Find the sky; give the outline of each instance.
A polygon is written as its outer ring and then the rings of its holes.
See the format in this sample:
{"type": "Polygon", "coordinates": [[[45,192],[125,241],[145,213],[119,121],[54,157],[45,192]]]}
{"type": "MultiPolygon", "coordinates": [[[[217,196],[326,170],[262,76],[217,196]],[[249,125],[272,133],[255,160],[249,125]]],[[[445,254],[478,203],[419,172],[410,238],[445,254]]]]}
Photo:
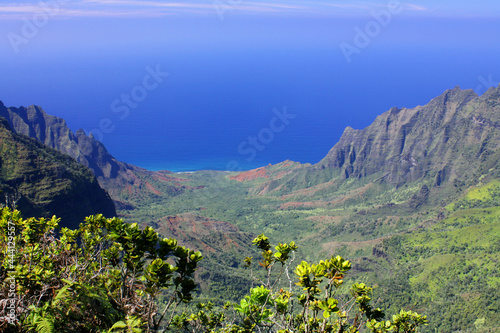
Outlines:
{"type": "Polygon", "coordinates": [[[236,161],[244,169],[281,161],[288,158],[304,162],[317,163],[339,139],[345,127],[364,128],[378,115],[394,106],[411,107],[424,104],[445,91],[456,86],[482,93],[500,81],[498,57],[500,50],[500,2],[491,0],[465,1],[396,0],[386,1],[270,1],[228,0],[161,1],[103,0],[47,0],[43,1],[0,1],[0,99],[8,106],[40,105],[50,114],[65,118],[73,131],[82,128],[104,142],[109,151],[119,159],[152,169],[185,170],[203,168],[224,169],[227,161],[236,161]],[[271,121],[285,110],[297,117],[287,119],[283,131],[272,131],[271,121]],[[257,137],[261,143],[252,144],[251,137],[257,137]]]}
{"type": "Polygon", "coordinates": [[[338,16],[351,15],[364,15],[366,10],[386,8],[390,5],[401,5],[409,16],[417,13],[428,16],[449,17],[494,17],[498,15],[498,4],[495,0],[465,1],[457,1],[445,0],[439,1],[423,0],[401,1],[355,1],[349,0],[337,1],[333,0],[313,1],[260,1],[238,0],[204,1],[200,0],[190,1],[158,1],[122,0],[64,0],[24,1],[3,1],[0,7],[1,19],[19,20],[39,11],[41,7],[52,8],[60,18],[80,18],[84,17],[117,18],[154,18],[181,15],[213,15],[215,10],[217,15],[237,11],[243,12],[247,15],[260,15],[271,14],[288,15],[292,14],[303,15],[334,15],[338,16]]]}

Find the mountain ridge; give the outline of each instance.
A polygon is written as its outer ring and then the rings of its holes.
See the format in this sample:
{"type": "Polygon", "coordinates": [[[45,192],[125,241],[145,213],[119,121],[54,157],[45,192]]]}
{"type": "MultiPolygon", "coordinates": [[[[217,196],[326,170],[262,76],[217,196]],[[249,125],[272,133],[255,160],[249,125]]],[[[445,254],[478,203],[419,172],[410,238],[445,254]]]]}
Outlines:
{"type": "Polygon", "coordinates": [[[134,165],[119,161],[110,154],[102,143],[94,138],[91,132],[88,136],[82,129],[73,133],[67,125],[65,120],[48,114],[39,106],[32,105],[28,107],[6,107],[0,101],[0,116],[6,118],[13,130],[17,133],[29,136],[52,148],[70,156],[83,165],[91,169],[102,187],[106,189],[114,200],[117,207],[133,207],[136,201],[136,197],[160,195],[175,195],[191,187],[167,181],[157,182],[158,186],[151,185],[159,178],[165,179],[164,174],[169,172],[160,172],[150,171],[134,165]]]}
{"type": "MultiPolygon", "coordinates": [[[[466,174],[477,178],[490,170],[497,170],[500,157],[497,149],[500,145],[494,133],[500,126],[498,99],[500,95],[500,86],[489,89],[480,97],[471,89],[462,90],[458,86],[444,92],[427,103],[413,108],[400,108],[394,107],[380,115],[367,127],[358,130],[347,126],[338,142],[334,145],[322,160],[312,165],[285,161],[274,166],[267,166],[230,176],[238,181],[249,181],[266,175],[251,191],[262,194],[277,193],[285,195],[322,184],[358,178],[365,178],[398,186],[408,183],[424,180],[431,188],[449,184],[466,174]],[[480,168],[476,168],[476,160],[480,161],[480,168]]],[[[170,181],[170,172],[150,171],[115,159],[101,142],[79,129],[74,135],[63,119],[49,115],[39,106],[7,108],[2,103],[0,107],[0,116],[4,116],[15,131],[35,138],[46,145],[69,155],[82,164],[91,168],[102,186],[109,192],[118,207],[133,207],[145,196],[174,196],[197,187],[189,186],[189,180],[182,182],[170,181]]]]}
{"type": "MultiPolygon", "coordinates": [[[[431,149],[436,148],[438,153],[452,153],[444,147],[453,136],[452,130],[461,130],[463,135],[470,140],[476,139],[476,143],[483,142],[479,136],[488,134],[483,133],[485,128],[471,117],[468,125],[463,122],[471,112],[471,103],[482,103],[489,98],[491,94],[498,94],[500,88],[492,88],[482,96],[478,96],[473,90],[464,90],[456,87],[429,101],[428,104],[410,109],[404,108],[393,108],[379,116],[371,125],[362,130],[356,130],[347,128],[340,140],[316,166],[334,167],[342,170],[344,178],[355,177],[362,177],[379,172],[379,168],[385,161],[391,167],[381,169],[391,174],[389,181],[397,183],[403,181],[414,181],[425,176],[424,166],[418,165],[418,160],[424,160],[432,153],[431,149]],[[366,165],[370,160],[366,158],[373,153],[378,154],[384,160],[377,160],[373,157],[375,165],[366,165]],[[385,150],[381,147],[384,142],[392,140],[391,145],[385,150]],[[375,131],[382,131],[382,135],[377,137],[375,131]],[[365,141],[364,146],[361,141],[365,141]]],[[[437,186],[448,177],[445,164],[436,178],[437,186]]],[[[485,113],[476,116],[486,118],[485,113]]],[[[457,140],[456,144],[460,144],[463,140],[457,140]]],[[[452,170],[458,173],[462,170],[452,170]]],[[[452,165],[448,169],[453,169],[452,165]]]]}
{"type": "Polygon", "coordinates": [[[6,119],[0,116],[0,187],[7,199],[18,206],[25,216],[30,216],[50,218],[55,215],[64,219],[65,226],[75,228],[82,222],[86,216],[100,213],[109,217],[117,215],[113,202],[107,193],[100,187],[94,175],[85,167],[75,161],[70,157],[54,149],[47,147],[36,140],[23,135],[17,134],[11,129],[6,119]]]}
{"type": "Polygon", "coordinates": [[[500,86],[478,96],[472,90],[450,89],[423,105],[412,108],[393,108],[378,116],[371,125],[359,130],[347,127],[341,139],[321,161],[313,165],[287,161],[244,172],[201,171],[190,174],[173,174],[167,171],[147,174],[135,173],[138,182],[121,192],[130,191],[130,200],[138,203],[136,209],[123,206],[120,213],[127,221],[154,227],[164,236],[178,238],[179,244],[202,249],[205,259],[198,273],[203,301],[234,301],[247,292],[252,282],[241,266],[242,257],[257,255],[248,245],[253,237],[262,233],[277,242],[295,241],[298,246],[297,260],[321,260],[332,255],[346,256],[353,264],[353,274],[378,287],[376,302],[383,308],[401,307],[428,314],[432,321],[426,331],[472,331],[487,332],[489,328],[498,330],[498,260],[499,210],[500,86]],[[167,196],[158,191],[162,183],[186,187],[176,195],[167,196]],[[478,330],[477,323],[483,323],[484,330],[478,330]],[[150,196],[136,196],[140,193],[151,193],[150,196]]]}
{"type": "Polygon", "coordinates": [[[470,89],[463,90],[458,87],[448,90],[425,105],[412,108],[393,108],[376,117],[373,123],[363,129],[358,130],[348,126],[339,140],[330,150],[322,160],[312,165],[303,164],[296,166],[294,172],[282,172],[281,168],[274,166],[257,169],[260,174],[266,174],[267,179],[254,186],[253,193],[267,193],[286,194],[334,181],[343,182],[349,179],[367,179],[399,186],[404,184],[422,181],[430,187],[448,186],[463,178],[478,178],[483,175],[494,177],[499,176],[500,145],[498,133],[500,126],[499,87],[490,89],[480,96],[470,89]]]}

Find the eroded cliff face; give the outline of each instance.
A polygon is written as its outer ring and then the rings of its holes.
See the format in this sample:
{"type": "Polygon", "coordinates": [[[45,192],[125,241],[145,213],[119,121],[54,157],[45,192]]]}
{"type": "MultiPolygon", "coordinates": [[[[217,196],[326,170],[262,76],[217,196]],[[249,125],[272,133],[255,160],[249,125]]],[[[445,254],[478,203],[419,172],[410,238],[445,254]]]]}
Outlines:
{"type": "Polygon", "coordinates": [[[64,119],[47,114],[41,107],[32,105],[26,108],[22,107],[0,108],[0,116],[6,118],[14,131],[19,134],[25,135],[35,139],[46,145],[72,157],[80,163],[92,169],[96,177],[111,178],[116,178],[127,169],[127,165],[115,159],[106,149],[103,144],[95,139],[91,134],[88,137],[83,130],[79,130],[74,134],[67,125],[64,119]]]}
{"type": "Polygon", "coordinates": [[[493,166],[498,165],[493,156],[498,154],[499,142],[499,99],[500,88],[491,89],[479,98],[472,90],[462,90],[458,87],[447,91],[424,106],[420,106],[410,109],[402,109],[394,108],[376,118],[372,124],[363,130],[346,129],[340,140],[317,166],[338,169],[343,178],[355,177],[359,178],[379,173],[392,183],[412,182],[427,177],[433,177],[437,186],[444,183],[478,171],[484,167],[483,163],[493,166]]]}
{"type": "Polygon", "coordinates": [[[108,217],[116,216],[116,212],[113,202],[105,190],[100,187],[95,177],[89,169],[78,163],[72,158],[46,146],[31,138],[14,133],[5,119],[0,117],[0,186],[2,190],[2,196],[6,196],[17,201],[17,205],[25,217],[45,217],[49,218],[55,215],[62,219],[63,226],[75,228],[82,222],[86,216],[100,213],[108,217]]]}
{"type": "Polygon", "coordinates": [[[107,190],[119,207],[126,205],[132,207],[135,202],[133,198],[141,198],[145,196],[164,195],[168,196],[180,193],[189,187],[171,182],[160,182],[158,188],[151,185],[165,173],[152,172],[136,166],[119,161],[110,154],[102,143],[94,138],[91,134],[87,135],[82,129],[74,133],[70,130],[64,119],[47,114],[40,106],[21,107],[17,108],[13,107],[7,108],[1,103],[0,108],[0,116],[6,118],[10,126],[16,133],[25,135],[35,139],[48,146],[70,156],[83,165],[91,169],[102,187],[107,190]]]}
{"type": "Polygon", "coordinates": [[[250,181],[247,175],[265,174],[268,180],[262,181],[253,188],[252,194],[269,194],[286,195],[292,193],[303,195],[324,191],[326,187],[336,187],[348,180],[356,179],[387,183],[396,186],[422,181],[432,187],[448,186],[461,179],[477,180],[481,176],[499,177],[500,145],[500,87],[490,89],[480,97],[473,90],[462,90],[456,87],[431,100],[427,105],[410,108],[393,108],[377,117],[371,125],[361,130],[356,130],[348,126],[339,141],[320,162],[314,165],[296,165],[292,171],[279,165],[266,167],[234,176],[235,180],[250,181]]]}

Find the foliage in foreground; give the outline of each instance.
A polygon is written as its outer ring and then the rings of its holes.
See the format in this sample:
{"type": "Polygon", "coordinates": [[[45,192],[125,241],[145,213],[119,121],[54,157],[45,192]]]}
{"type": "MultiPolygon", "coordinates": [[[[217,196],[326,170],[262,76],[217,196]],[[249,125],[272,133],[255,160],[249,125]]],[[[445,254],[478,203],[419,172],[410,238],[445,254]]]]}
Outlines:
{"type": "MultiPolygon", "coordinates": [[[[303,261],[296,267],[294,273],[298,280],[294,287],[289,270],[294,260],[294,252],[297,248],[294,242],[277,245],[273,251],[268,238],[262,234],[252,242],[262,251],[262,260],[258,263],[265,271],[264,279],[259,279],[250,273],[259,286],[251,288],[250,293],[237,304],[226,304],[222,312],[214,310],[213,303],[198,304],[198,312],[191,314],[184,313],[175,317],[173,322],[182,332],[230,332],[234,333],[267,332],[289,333],[294,332],[357,332],[365,327],[371,332],[418,332],[418,327],[427,323],[426,317],[414,312],[401,310],[399,314],[393,316],[392,321],[384,320],[384,313],[378,308],[373,308],[371,304],[372,288],[363,283],[355,283],[348,290],[348,295],[343,294],[344,277],[351,267],[351,263],[339,256],[333,256],[328,260],[323,260],[316,264],[303,261]],[[237,316],[227,314],[232,306],[237,316]],[[279,272],[272,272],[276,265],[279,272]]],[[[246,258],[247,267],[252,268],[252,258],[246,258]]]]}
{"type": "Polygon", "coordinates": [[[125,332],[157,331],[162,324],[168,326],[173,308],[180,303],[192,300],[191,294],[196,287],[193,277],[197,264],[202,258],[201,254],[177,245],[176,239],[160,239],[157,233],[150,227],[140,230],[136,224],[128,224],[117,218],[107,219],[101,215],[91,216],[77,230],[61,229],[58,238],[55,233],[59,220],[54,217],[50,220],[30,218],[22,219],[19,211],[2,208],[0,222],[0,331],[7,332],[125,332]],[[158,298],[163,297],[164,308],[159,307],[158,298]]]}
{"type": "MultiPolygon", "coordinates": [[[[19,211],[2,208],[0,222],[0,261],[0,329],[4,332],[148,332],[170,331],[193,332],[305,332],[356,332],[363,328],[373,332],[417,332],[418,327],[426,323],[426,317],[410,311],[402,311],[391,320],[384,320],[383,311],[370,305],[372,288],[362,283],[353,284],[346,295],[343,291],[344,276],[351,269],[351,263],[338,255],[314,265],[303,261],[294,270],[297,280],[294,287],[290,273],[296,247],[295,243],[279,244],[273,252],[267,236],[261,235],[252,242],[262,251],[262,259],[259,263],[266,273],[259,279],[251,270],[251,276],[258,285],[237,304],[227,304],[222,312],[215,310],[211,303],[197,305],[196,313],[176,313],[177,305],[191,301],[196,286],[194,275],[198,262],[202,259],[201,254],[179,246],[174,239],[161,239],[150,226],[141,231],[136,224],[128,224],[117,218],[107,219],[100,215],[90,217],[76,230],[62,229],[56,238],[59,219],[22,219],[19,211]]],[[[252,258],[245,258],[247,266],[252,270],[252,258]]]]}

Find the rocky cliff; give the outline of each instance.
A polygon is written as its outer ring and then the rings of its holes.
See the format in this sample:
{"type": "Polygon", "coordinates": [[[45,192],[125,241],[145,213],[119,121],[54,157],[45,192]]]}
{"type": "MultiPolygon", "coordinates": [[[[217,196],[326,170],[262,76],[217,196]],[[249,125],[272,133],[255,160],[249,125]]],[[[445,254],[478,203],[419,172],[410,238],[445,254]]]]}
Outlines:
{"type": "MultiPolygon", "coordinates": [[[[445,187],[465,179],[473,183],[481,177],[500,177],[500,87],[490,89],[480,97],[473,90],[463,90],[458,87],[448,90],[425,105],[412,108],[393,108],[377,117],[371,125],[359,131],[348,126],[339,141],[318,164],[311,165],[303,164],[294,166],[293,170],[280,165],[270,166],[254,171],[267,176],[267,181],[261,182],[252,190],[253,194],[281,194],[310,192],[327,193],[326,187],[337,187],[349,180],[360,179],[360,187],[367,182],[374,182],[390,184],[396,187],[416,182],[433,187],[445,187]]],[[[234,176],[234,179],[243,179],[246,175],[234,176]]]]}
{"type": "Polygon", "coordinates": [[[25,217],[50,217],[55,214],[63,220],[64,226],[77,227],[86,216],[101,213],[109,218],[116,215],[113,202],[105,190],[100,187],[95,177],[90,170],[70,157],[50,148],[31,138],[14,133],[5,119],[0,117],[0,184],[3,200],[7,198],[11,201],[17,201],[17,205],[25,217]]]}
{"type": "Polygon", "coordinates": [[[360,178],[376,174],[386,178],[391,183],[400,184],[425,178],[432,177],[435,186],[467,176],[479,176],[494,168],[498,170],[500,139],[500,87],[488,90],[484,95],[478,96],[473,90],[462,90],[457,87],[432,100],[426,105],[408,109],[393,108],[381,115],[369,126],[361,131],[347,127],[340,140],[316,167],[338,169],[342,178],[360,178]]]}
{"type": "Polygon", "coordinates": [[[66,124],[65,120],[48,114],[40,106],[21,107],[17,108],[13,107],[8,108],[0,101],[0,116],[6,118],[12,128],[16,133],[25,135],[35,139],[48,146],[70,156],[83,165],[89,167],[97,178],[101,186],[108,191],[112,198],[116,201],[117,207],[127,207],[132,208],[136,198],[145,196],[164,195],[175,195],[190,187],[167,181],[157,182],[159,178],[165,179],[165,172],[159,173],[146,170],[142,168],[119,161],[110,154],[102,143],[95,139],[92,134],[88,135],[82,130],[73,133],[66,124]],[[152,184],[158,183],[157,187],[152,184]]]}

